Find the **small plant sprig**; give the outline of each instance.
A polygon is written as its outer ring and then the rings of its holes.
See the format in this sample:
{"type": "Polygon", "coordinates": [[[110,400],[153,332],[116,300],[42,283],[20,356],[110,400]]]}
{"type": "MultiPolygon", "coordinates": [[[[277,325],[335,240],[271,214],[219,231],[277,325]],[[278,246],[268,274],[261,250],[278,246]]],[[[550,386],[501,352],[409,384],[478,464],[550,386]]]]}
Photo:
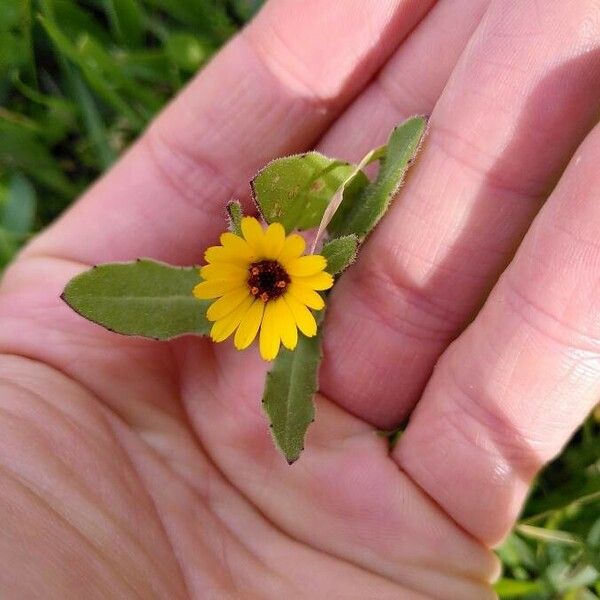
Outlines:
{"type": "Polygon", "coordinates": [[[424,139],[427,123],[426,117],[412,117],[393,130],[386,145],[369,152],[357,166],[313,152],[276,159],[264,167],[251,182],[253,197],[265,226],[255,217],[243,215],[240,203],[233,201],[227,205],[231,229],[220,236],[220,245],[205,250],[205,265],[199,267],[176,267],[144,258],[130,263],[101,264],[75,277],[67,285],[61,298],[81,316],[116,333],[166,340],[187,334],[209,336],[216,343],[232,337],[237,350],[247,349],[257,337],[261,358],[274,363],[266,378],[262,402],[276,445],[291,465],[303,450],[306,431],[314,418],[313,395],[317,391],[323,330],[324,294],[334,286],[337,278],[356,258],[360,245],[387,211],[424,139]],[[379,161],[379,172],[371,182],[362,169],[373,161],[379,161]],[[309,254],[304,239],[296,231],[317,230],[309,254]]]}

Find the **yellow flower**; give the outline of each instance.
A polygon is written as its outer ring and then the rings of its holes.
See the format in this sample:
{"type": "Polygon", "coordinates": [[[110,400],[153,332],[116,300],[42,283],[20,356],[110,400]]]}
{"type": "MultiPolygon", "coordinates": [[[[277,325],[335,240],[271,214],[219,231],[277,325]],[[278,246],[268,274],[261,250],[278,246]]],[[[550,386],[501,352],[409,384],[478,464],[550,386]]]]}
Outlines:
{"type": "Polygon", "coordinates": [[[216,299],[207,310],[207,319],[214,322],[210,334],[213,341],[222,342],[235,332],[234,343],[237,349],[242,350],[250,346],[259,332],[259,349],[263,360],[273,360],[277,355],[281,344],[292,351],[297,345],[299,329],[305,336],[312,337],[317,333],[317,324],[310,309],[321,310],[325,303],[317,291],[329,289],[333,284],[333,276],[326,272],[326,259],[320,255],[303,255],[306,241],[295,233],[286,237],[283,225],[274,222],[264,229],[254,217],[244,217],[241,223],[242,237],[230,232],[223,233],[220,238],[221,245],[209,247],[205,253],[206,265],[199,270],[204,280],[194,288],[193,293],[198,299],[216,299]]]}

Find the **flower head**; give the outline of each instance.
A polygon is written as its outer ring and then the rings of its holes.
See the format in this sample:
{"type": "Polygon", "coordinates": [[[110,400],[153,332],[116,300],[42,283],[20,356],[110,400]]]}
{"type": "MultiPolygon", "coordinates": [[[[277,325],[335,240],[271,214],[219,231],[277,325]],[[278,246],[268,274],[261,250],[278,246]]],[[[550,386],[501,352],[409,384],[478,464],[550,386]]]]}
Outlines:
{"type": "Polygon", "coordinates": [[[235,332],[234,341],[235,347],[240,350],[247,348],[259,333],[259,348],[262,359],[273,360],[277,355],[281,344],[292,351],[297,345],[299,329],[305,336],[312,337],[317,333],[317,324],[310,309],[321,310],[325,303],[317,291],[329,289],[333,284],[333,277],[325,271],[326,259],[320,255],[303,255],[306,241],[296,233],[286,236],[283,226],[274,222],[264,229],[254,217],[244,217],[241,223],[242,237],[228,231],[220,236],[221,245],[209,247],[205,253],[206,265],[199,270],[204,280],[194,288],[193,293],[198,299],[216,299],[207,310],[207,319],[214,322],[210,334],[213,341],[222,342],[235,332]]]}

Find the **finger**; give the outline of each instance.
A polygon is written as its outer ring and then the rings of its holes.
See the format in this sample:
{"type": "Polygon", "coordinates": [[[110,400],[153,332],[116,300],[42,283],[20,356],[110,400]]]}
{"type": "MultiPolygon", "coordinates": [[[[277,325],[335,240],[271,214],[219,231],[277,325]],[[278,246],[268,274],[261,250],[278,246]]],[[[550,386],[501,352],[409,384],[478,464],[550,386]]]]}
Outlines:
{"type": "MultiPolygon", "coordinates": [[[[202,152],[218,150],[231,175],[245,181],[265,160],[269,151],[274,155],[296,150],[350,98],[389,52],[388,47],[400,41],[429,3],[413,0],[331,3],[314,0],[302,3],[296,0],[270,3],[244,35],[234,40],[168,109],[155,126],[181,152],[158,160],[148,158],[149,142],[143,140],[56,225],[25,252],[30,256],[5,275],[2,288],[5,323],[0,332],[5,350],[42,360],[77,378],[118,411],[127,413],[129,422],[143,421],[149,398],[155,399],[156,365],[167,351],[135,338],[109,337],[83,320],[74,318],[57,300],[66,281],[81,270],[80,261],[92,263],[146,255],[176,263],[199,263],[212,231],[217,234],[224,225],[224,205],[230,194],[215,173],[193,164],[202,152]],[[288,89],[304,64],[308,83],[317,92],[310,97],[296,88],[297,96],[288,89]],[[138,370],[142,364],[150,376],[135,380],[121,375],[130,373],[133,365],[138,370]],[[94,362],[79,361],[82,347],[94,353],[94,362]],[[182,180],[190,190],[185,198],[172,187],[182,180]],[[74,259],[79,262],[49,260],[44,256],[33,260],[35,254],[74,259]],[[50,344],[39,344],[41,330],[54,341],[50,344]],[[311,11],[318,11],[320,21],[308,24],[311,11]],[[283,66],[289,62],[294,75],[286,75],[283,66]],[[43,289],[30,286],[42,276],[43,289]],[[173,171],[177,176],[165,180],[165,174],[173,171]],[[117,390],[116,380],[129,391],[117,390]],[[260,44],[260,54],[250,49],[260,44]],[[182,153],[195,160],[181,159],[182,153]],[[332,114],[322,115],[325,108],[332,114]]],[[[164,411],[177,410],[170,394],[165,394],[164,411]]],[[[170,372],[161,386],[170,387],[170,372]]]]}
{"type": "MultiPolygon", "coordinates": [[[[186,405],[202,442],[222,472],[237,484],[269,519],[294,537],[407,585],[415,586],[425,578],[430,586],[424,593],[442,597],[442,590],[449,598],[486,597],[481,581],[490,579],[495,572],[491,559],[432,507],[429,502],[387,458],[387,448],[368,426],[361,426],[325,401],[318,402],[316,422],[311,426],[302,458],[291,470],[276,454],[256,399],[260,396],[264,377],[260,362],[253,363],[227,346],[222,348],[220,373],[244,373],[244,381],[236,379],[234,392],[229,378],[224,376],[217,389],[210,391],[211,401],[197,403],[199,381],[206,382],[214,368],[199,372],[197,347],[178,343],[186,405]],[[420,539],[418,556],[414,556],[414,539],[420,539]],[[467,590],[462,584],[470,579],[475,580],[467,590]],[[433,571],[443,571],[439,579],[432,576],[433,571]]],[[[391,124],[414,112],[427,112],[444,86],[452,67],[449,53],[459,54],[485,6],[475,10],[472,0],[438,3],[414,31],[380,74],[320,143],[319,148],[332,155],[354,159],[385,140],[391,124]],[[445,45],[448,49],[445,71],[434,66],[438,58],[430,52],[432,46],[446,29],[445,45]],[[418,80],[418,92],[409,99],[395,85],[395,81],[418,80]]]]}
{"type": "Polygon", "coordinates": [[[487,598],[485,583],[498,574],[495,558],[444,515],[397,467],[390,458],[386,440],[376,435],[370,427],[321,397],[316,398],[317,419],[310,428],[302,458],[290,468],[275,449],[260,406],[256,402],[264,378],[248,367],[244,356],[237,354],[230,366],[239,374],[233,387],[228,376],[216,381],[209,376],[214,367],[208,363],[198,364],[197,349],[182,341],[176,344],[176,356],[183,368],[183,398],[190,420],[202,443],[226,478],[234,483],[265,517],[292,538],[427,595],[442,598],[487,598]],[[198,402],[206,394],[215,401],[198,402]]]}
{"type": "MultiPolygon", "coordinates": [[[[322,399],[318,402],[316,422],[311,426],[302,458],[291,470],[276,454],[256,398],[260,397],[264,376],[258,362],[250,365],[248,359],[225,346],[222,373],[244,373],[244,380],[236,379],[234,392],[229,378],[224,376],[210,393],[211,401],[198,403],[199,384],[209,380],[209,370],[199,372],[196,348],[187,344],[178,343],[185,402],[192,421],[204,446],[220,469],[272,522],[295,538],[430,595],[452,598],[486,598],[486,586],[481,584],[496,574],[493,558],[450,522],[402,475],[388,458],[386,444],[365,426],[322,399]],[[414,539],[420,540],[415,554],[414,539]]],[[[390,123],[396,123],[405,115],[400,113],[403,103],[409,115],[416,107],[403,97],[396,97],[392,81],[422,77],[419,88],[422,99],[414,98],[411,102],[420,103],[419,112],[424,111],[443,87],[451,69],[450,60],[445,72],[432,68],[436,58],[430,50],[442,27],[454,32],[457,37],[448,36],[447,47],[457,55],[480,17],[470,1],[439,3],[418,26],[381,74],[347,112],[318,147],[328,153],[353,159],[384,140],[390,123]],[[381,90],[383,86],[394,100],[386,101],[381,90]],[[382,138],[368,137],[372,131],[379,131],[382,138]]]]}
{"type": "Polygon", "coordinates": [[[393,127],[411,115],[431,113],[443,90],[461,54],[489,4],[491,0],[445,0],[437,3],[413,31],[359,98],[349,106],[340,119],[333,124],[319,144],[319,150],[327,155],[339,157],[357,163],[369,150],[385,143],[393,127]],[[434,51],[443,47],[443,52],[434,51]]]}
{"type": "MultiPolygon", "coordinates": [[[[430,587],[424,593],[457,597],[487,597],[481,582],[493,578],[496,573],[494,561],[457,528],[450,524],[412,484],[397,471],[387,459],[387,447],[372,431],[322,399],[318,401],[316,422],[310,428],[305,450],[300,461],[291,469],[277,456],[264,424],[264,417],[256,402],[261,393],[263,374],[258,362],[250,366],[247,358],[225,348],[227,361],[223,373],[245,373],[244,381],[237,380],[233,395],[230,381],[225,377],[210,395],[213,401],[197,404],[199,381],[206,382],[209,375],[198,371],[197,352],[187,344],[177,344],[188,411],[201,440],[222,472],[237,484],[269,519],[294,537],[407,585],[418,586],[425,580],[430,587]],[[412,540],[419,538],[419,555],[414,557],[412,540]],[[210,425],[216,419],[220,424],[218,429],[210,425]],[[349,495],[339,496],[342,490],[350,490],[349,495]],[[441,571],[443,575],[432,577],[433,571],[441,571]]],[[[427,110],[443,87],[451,69],[450,60],[445,72],[435,70],[430,49],[441,28],[454,32],[445,41],[449,50],[458,55],[476,24],[483,6],[476,11],[471,0],[438,3],[413,32],[399,51],[319,145],[323,151],[353,159],[384,140],[389,132],[387,124],[396,123],[407,114],[427,110]],[[422,77],[418,88],[423,99],[397,97],[392,81],[422,77]],[[383,85],[393,100],[384,100],[383,85]],[[367,137],[374,131],[379,131],[381,137],[367,137]],[[355,142],[356,137],[361,139],[364,147],[355,142]]]]}
{"type": "Polygon", "coordinates": [[[84,198],[30,248],[29,253],[43,253],[88,263],[124,259],[145,255],[173,262],[192,262],[199,260],[203,248],[224,222],[224,202],[245,192],[252,175],[271,158],[308,148],[342,109],[351,100],[430,7],[434,0],[380,0],[343,2],[272,0],[249,26],[230,43],[170,105],[135,146],[84,198]]]}
{"type": "Polygon", "coordinates": [[[600,397],[600,303],[598,299],[600,255],[600,214],[597,198],[600,187],[600,127],[596,128],[577,152],[560,183],[528,233],[516,257],[499,282],[477,319],[443,356],[397,450],[396,457],[401,467],[462,526],[487,543],[496,543],[507,533],[518,513],[529,484],[538,469],[556,455],[600,397]]]}
{"type": "Polygon", "coordinates": [[[595,121],[600,101],[600,8],[596,2],[550,0],[539,14],[537,2],[496,1],[489,9],[460,60],[431,117],[429,138],[398,200],[363,249],[360,260],[350,269],[334,292],[328,316],[322,389],[347,409],[381,427],[395,427],[415,405],[439,355],[460,332],[483,301],[572,152],[595,121]],[[347,349],[352,348],[351,369],[347,349]]]}

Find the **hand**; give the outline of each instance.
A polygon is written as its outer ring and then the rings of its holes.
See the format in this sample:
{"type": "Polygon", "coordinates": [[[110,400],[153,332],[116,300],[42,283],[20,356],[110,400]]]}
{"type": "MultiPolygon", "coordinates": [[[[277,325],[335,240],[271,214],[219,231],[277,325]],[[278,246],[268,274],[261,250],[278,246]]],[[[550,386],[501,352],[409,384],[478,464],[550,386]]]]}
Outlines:
{"type": "Polygon", "coordinates": [[[593,0],[549,1],[399,0],[374,1],[274,0],[173,102],[113,170],[52,227],[31,243],[4,277],[0,297],[0,460],[0,564],[0,589],[7,598],[423,598],[493,598],[489,584],[499,568],[489,548],[510,530],[535,471],[557,454],[600,394],[599,244],[600,130],[594,127],[600,96],[600,4],[593,0]],[[178,264],[195,264],[223,227],[224,203],[232,197],[247,197],[249,178],[270,158],[316,146],[326,154],[356,160],[383,141],[391,127],[411,114],[431,112],[430,135],[401,195],[334,292],[328,313],[318,413],[301,460],[290,468],[273,449],[259,401],[265,367],[256,355],[191,337],[164,344],[110,334],[74,315],[58,298],[67,280],[91,264],[146,256],[178,264]],[[392,454],[374,429],[395,427],[414,409],[410,423],[392,454]]]}

